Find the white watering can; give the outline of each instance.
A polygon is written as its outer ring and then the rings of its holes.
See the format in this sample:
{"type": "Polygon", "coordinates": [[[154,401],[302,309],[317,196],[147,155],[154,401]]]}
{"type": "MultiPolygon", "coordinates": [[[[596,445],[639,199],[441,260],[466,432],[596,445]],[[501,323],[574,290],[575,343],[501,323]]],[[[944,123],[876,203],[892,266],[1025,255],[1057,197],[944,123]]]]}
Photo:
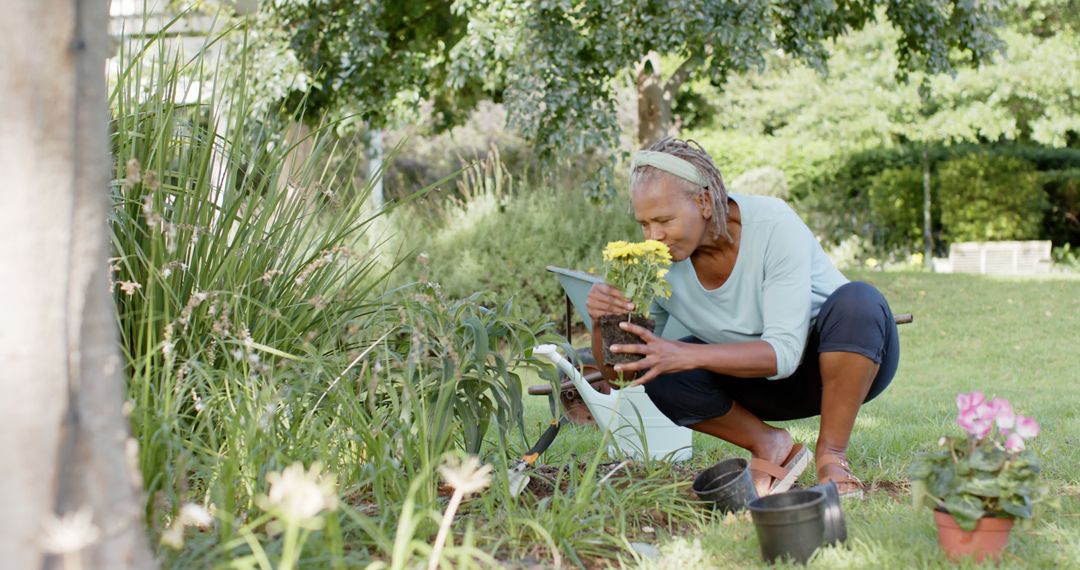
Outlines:
{"type": "Polygon", "coordinates": [[[544,344],[534,348],[533,355],[545,358],[551,362],[571,380],[602,430],[611,430],[613,437],[608,453],[614,456],[621,454],[639,459],[645,456],[656,459],[666,458],[676,462],[690,459],[692,455],[692,431],[688,428],[677,426],[659,411],[646,394],[644,385],[614,390],[612,394],[603,394],[591,386],[576,367],[558,352],[556,345],[544,344]]]}

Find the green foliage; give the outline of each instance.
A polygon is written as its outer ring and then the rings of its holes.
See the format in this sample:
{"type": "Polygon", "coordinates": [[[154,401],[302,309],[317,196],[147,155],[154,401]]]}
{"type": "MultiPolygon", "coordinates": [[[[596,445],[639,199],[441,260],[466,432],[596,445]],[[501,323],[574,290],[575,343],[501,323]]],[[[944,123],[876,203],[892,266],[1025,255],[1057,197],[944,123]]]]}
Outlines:
{"type": "Polygon", "coordinates": [[[728,190],[733,193],[776,197],[783,200],[789,199],[789,189],[785,173],[775,167],[763,167],[746,171],[732,179],[728,184],[728,190]]]}
{"type": "Polygon", "coordinates": [[[903,167],[884,169],[870,178],[866,191],[869,207],[869,217],[874,227],[873,242],[881,251],[910,253],[917,250],[923,238],[923,219],[922,212],[924,191],[922,169],[903,167]]]}
{"type": "Polygon", "coordinates": [[[991,154],[974,154],[947,161],[938,166],[938,177],[943,227],[946,237],[951,241],[1021,240],[1038,238],[1044,210],[1047,206],[1045,193],[1039,183],[1039,177],[1032,164],[1018,159],[995,156],[991,154]]]}
{"type": "MultiPolygon", "coordinates": [[[[333,125],[314,132],[314,154],[294,171],[288,185],[278,185],[288,148],[246,137],[260,117],[248,113],[245,82],[221,77],[221,88],[192,105],[175,104],[171,95],[193,72],[153,46],[143,53],[121,55],[121,71],[111,97],[113,150],[116,161],[110,227],[115,255],[111,262],[133,431],[139,442],[138,460],[147,493],[147,522],[155,534],[169,526],[169,543],[178,549],[172,528],[183,503],[211,504],[219,513],[217,527],[192,540],[191,549],[158,552],[168,565],[205,568],[227,561],[241,565],[324,565],[355,566],[377,557],[401,563],[426,550],[438,501],[435,469],[446,453],[464,449],[480,453],[489,424],[498,424],[496,444],[485,446],[496,458],[507,456],[513,427],[522,428],[520,369],[529,348],[542,341],[540,329],[523,322],[514,306],[488,307],[479,295],[451,301],[430,286],[386,291],[386,274],[372,230],[381,213],[368,211],[365,201],[371,187],[353,187],[353,173],[336,167],[333,125]],[[257,497],[267,494],[268,474],[291,464],[323,464],[349,494],[347,504],[310,530],[287,526],[284,538],[268,531],[269,516],[257,509],[257,497]]],[[[484,554],[467,545],[447,551],[465,561],[484,554]]]]}
{"type": "Polygon", "coordinates": [[[1074,249],[1068,242],[1064,245],[1059,247],[1052,248],[1052,258],[1055,265],[1063,267],[1075,272],[1080,272],[1080,249],[1074,249]]]}
{"type": "Polygon", "coordinates": [[[1072,222],[1078,207],[1075,200],[1076,165],[1080,165],[1080,152],[1074,149],[1059,149],[1022,145],[1005,144],[1001,145],[910,145],[876,148],[854,154],[819,178],[800,186],[798,205],[806,214],[815,230],[828,242],[838,243],[853,235],[865,236],[873,245],[876,255],[920,251],[922,239],[922,187],[923,151],[931,169],[932,230],[939,249],[949,241],[966,239],[985,240],[979,232],[985,227],[1024,227],[1023,233],[995,231],[994,235],[1025,235],[1030,239],[1052,239],[1057,243],[1074,243],[1079,227],[1072,222]],[[945,208],[952,208],[949,219],[976,229],[975,233],[951,234],[944,220],[945,208]],[[943,179],[942,170],[947,164],[949,173],[943,179]],[[1005,184],[1022,184],[1017,189],[1005,184]],[[1021,224],[1017,220],[1018,216],[1026,216],[1021,224]]]}
{"type": "MultiPolygon", "coordinates": [[[[691,62],[687,72],[722,86],[731,74],[763,67],[766,54],[779,50],[823,72],[828,58],[827,43],[874,20],[877,9],[899,29],[896,47],[900,69],[938,73],[953,70],[960,52],[977,62],[987,61],[998,49],[993,6],[958,1],[901,3],[869,2],[839,4],[823,0],[793,4],[785,1],[751,3],[686,0],[664,4],[607,0],[590,2],[464,1],[451,3],[414,0],[390,4],[361,0],[297,1],[267,3],[265,25],[286,29],[289,48],[303,65],[314,91],[303,96],[296,90],[291,97],[307,105],[309,117],[344,108],[375,124],[385,123],[402,106],[432,100],[444,126],[456,125],[483,96],[506,103],[510,123],[546,158],[569,154],[594,153],[607,159],[618,146],[616,91],[628,72],[650,52],[674,55],[691,62]]],[[[614,181],[609,163],[601,179],[609,192],[614,181]]]]}
{"type": "MultiPolygon", "coordinates": [[[[224,449],[247,466],[271,465],[289,451],[254,445],[260,431],[275,433],[280,406],[292,389],[309,394],[356,344],[344,334],[349,322],[370,310],[369,296],[382,278],[371,257],[357,250],[371,217],[363,213],[361,200],[345,206],[316,191],[289,191],[276,185],[283,153],[248,144],[240,136],[248,119],[242,106],[225,107],[220,98],[185,107],[172,102],[171,95],[185,71],[163,55],[127,55],[111,101],[114,117],[112,137],[116,168],[111,225],[119,325],[134,406],[133,427],[142,444],[140,459],[149,495],[176,496],[189,487],[187,470],[194,455],[204,483],[229,479],[221,461],[200,462],[224,449]],[[250,424],[239,430],[227,428],[239,408],[252,415],[250,424]],[[153,90],[140,92],[145,80],[153,90]],[[144,72],[142,64],[157,61],[144,72]]],[[[300,179],[309,187],[318,182],[332,188],[341,183],[338,172],[319,175],[306,169],[300,179]]],[[[229,496],[223,507],[250,500],[250,488],[229,485],[218,489],[229,496]]]]}
{"type": "Polygon", "coordinates": [[[944,510],[953,516],[964,530],[974,530],[979,518],[986,516],[1000,516],[1016,518],[1031,518],[1034,514],[1034,507],[1048,491],[1039,482],[1040,469],[1038,459],[1031,449],[1016,453],[1009,452],[994,438],[976,439],[972,437],[945,437],[938,448],[924,454],[912,466],[909,474],[913,482],[913,501],[917,507],[925,505],[944,510]]]}
{"type": "MultiPolygon", "coordinates": [[[[827,76],[799,67],[791,57],[780,54],[768,57],[766,70],[732,77],[722,91],[699,80],[690,86],[715,107],[714,123],[684,133],[702,143],[730,179],[753,169],[769,167],[783,171],[790,185],[791,197],[818,234],[834,244],[859,234],[878,249],[919,250],[921,237],[922,201],[906,198],[915,189],[911,179],[898,173],[879,174],[890,169],[922,169],[922,151],[927,151],[935,183],[940,162],[969,154],[980,145],[995,144],[985,150],[1004,157],[1011,156],[1034,163],[1040,172],[1076,168],[1076,149],[1062,147],[1075,144],[1080,133],[1078,99],[1072,94],[1080,76],[1080,61],[1075,47],[1080,41],[1068,3],[1055,1],[1025,3],[1023,11],[1039,21],[1024,18],[1018,11],[1009,13],[1009,26],[1000,33],[1007,46],[1007,54],[975,70],[960,69],[952,76],[911,75],[909,84],[897,84],[892,72],[901,62],[893,57],[893,43],[903,41],[893,24],[875,23],[835,41],[827,76]],[[902,200],[902,207],[917,207],[916,212],[884,213],[885,197],[902,200]],[[919,91],[917,85],[929,86],[929,98],[919,91]],[[873,185],[875,192],[872,206],[868,191],[873,185]],[[889,178],[902,186],[887,188],[889,178]]],[[[1055,242],[1076,242],[1068,230],[1068,196],[1059,209],[1050,177],[1043,180],[1052,207],[1041,235],[1054,236],[1055,242]]],[[[935,237],[942,238],[941,210],[935,205],[932,214],[935,237]]],[[[932,187],[934,203],[939,193],[932,187]]]]}
{"type": "MultiPolygon", "coordinates": [[[[363,0],[334,0],[321,2],[292,1],[264,3],[262,19],[258,21],[260,29],[285,31],[289,51],[301,65],[311,89],[299,85],[287,95],[286,113],[304,116],[315,123],[328,115],[338,117],[355,114],[357,118],[377,127],[392,121],[403,107],[415,110],[421,102],[430,99],[472,105],[481,86],[473,82],[450,85],[447,81],[447,65],[452,47],[465,35],[468,20],[446,2],[409,1],[388,3],[363,0]],[[448,99],[445,89],[453,90],[455,97],[448,99]]],[[[442,110],[448,115],[454,106],[442,110]]]]}
{"type": "Polygon", "coordinates": [[[661,297],[667,298],[671,296],[671,285],[665,278],[671,263],[671,255],[666,245],[656,240],[632,243],[619,240],[608,243],[603,252],[605,282],[620,290],[634,306],[632,314],[637,314],[647,318],[654,299],[661,297]]]}
{"type": "MultiPolygon", "coordinates": [[[[389,380],[372,387],[361,399],[375,407],[400,402],[404,395],[415,397],[428,415],[426,425],[432,426],[428,435],[435,443],[433,455],[423,462],[407,456],[402,459],[406,465],[424,465],[438,459],[459,436],[467,453],[478,454],[492,420],[500,425],[499,437],[505,436],[509,427],[522,425],[522,386],[513,361],[537,344],[538,331],[525,324],[512,302],[490,309],[480,293],[458,300],[446,299],[437,284],[423,283],[404,290],[405,298],[397,304],[386,305],[363,323],[363,330],[387,339],[380,348],[381,358],[390,373],[389,380]]],[[[408,407],[394,412],[410,414],[408,407]]]]}
{"type": "MultiPolygon", "coordinates": [[[[1042,186],[1046,192],[1049,205],[1044,222],[1044,236],[1055,244],[1080,245],[1080,166],[1075,166],[1071,168],[1041,172],[1042,186]]],[[[1080,165],[1080,159],[1076,164],[1080,165]]]]}
{"type": "Polygon", "coordinates": [[[500,302],[511,299],[526,319],[560,320],[564,307],[562,290],[557,281],[544,267],[550,265],[585,270],[597,270],[601,265],[598,246],[612,240],[631,238],[641,233],[632,217],[620,206],[601,207],[591,204],[581,192],[572,186],[520,192],[507,198],[500,199],[491,194],[484,194],[462,203],[428,200],[418,203],[417,207],[399,210],[392,217],[402,242],[402,250],[423,254],[405,264],[398,279],[425,278],[439,283],[448,297],[464,297],[477,290],[490,290],[499,293],[500,302]]]}

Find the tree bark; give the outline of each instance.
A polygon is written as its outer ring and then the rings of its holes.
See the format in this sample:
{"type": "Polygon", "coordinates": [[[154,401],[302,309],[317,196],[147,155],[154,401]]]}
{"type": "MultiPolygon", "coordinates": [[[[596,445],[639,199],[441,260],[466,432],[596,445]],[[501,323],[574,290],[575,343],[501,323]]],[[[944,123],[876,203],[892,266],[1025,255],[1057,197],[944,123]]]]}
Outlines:
{"type": "Polygon", "coordinates": [[[928,151],[924,148],[922,154],[923,178],[923,216],[924,268],[933,271],[933,244],[931,210],[931,175],[928,151]]]}
{"type": "Polygon", "coordinates": [[[278,180],[278,189],[286,189],[292,183],[298,188],[304,186],[300,179],[304,174],[304,170],[309,166],[309,162],[314,151],[314,139],[310,128],[305,122],[293,120],[289,124],[285,136],[286,153],[278,180]]]}
{"type": "Polygon", "coordinates": [[[380,129],[375,129],[370,132],[370,147],[368,155],[369,160],[367,171],[367,180],[372,182],[371,200],[375,209],[381,209],[385,203],[383,177],[382,173],[384,166],[385,153],[384,150],[384,132],[380,129]]]}
{"type": "Polygon", "coordinates": [[[672,107],[679,88],[689,77],[691,72],[704,61],[702,57],[694,56],[682,62],[666,83],[662,81],[660,58],[656,52],[649,52],[637,66],[636,83],[638,95],[638,141],[642,148],[647,147],[665,136],[674,136],[678,134],[678,127],[673,122],[672,107]]]}
{"type": "Polygon", "coordinates": [[[643,148],[647,147],[667,135],[671,124],[670,103],[665,102],[660,67],[660,56],[655,52],[649,52],[637,67],[636,82],[638,97],[638,144],[643,148]]]}
{"type": "Polygon", "coordinates": [[[75,554],[86,568],[145,568],[155,566],[145,536],[137,468],[130,461],[128,427],[121,410],[124,397],[122,365],[117,346],[115,307],[108,289],[107,241],[108,191],[111,163],[108,153],[106,85],[104,65],[107,53],[108,0],[18,0],[8,5],[0,22],[0,91],[6,95],[0,110],[0,174],[6,178],[0,204],[0,261],[6,273],[0,284],[0,312],[5,318],[0,333],[0,356],[4,365],[0,411],[6,425],[0,436],[0,468],[6,479],[0,490],[0,548],[7,568],[40,568],[52,562],[44,550],[43,525],[55,515],[88,508],[99,534],[94,542],[75,554]]]}

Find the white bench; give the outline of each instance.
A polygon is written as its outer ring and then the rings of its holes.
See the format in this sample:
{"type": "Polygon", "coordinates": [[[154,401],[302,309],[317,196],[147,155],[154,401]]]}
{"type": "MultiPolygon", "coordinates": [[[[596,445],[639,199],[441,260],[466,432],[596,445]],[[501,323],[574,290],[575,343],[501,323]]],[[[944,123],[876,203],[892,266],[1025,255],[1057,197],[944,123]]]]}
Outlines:
{"type": "Polygon", "coordinates": [[[950,244],[949,259],[950,272],[959,273],[991,274],[998,275],[1026,275],[1048,273],[1052,264],[1051,257],[1052,242],[1047,240],[1024,241],[963,242],[950,244]]]}

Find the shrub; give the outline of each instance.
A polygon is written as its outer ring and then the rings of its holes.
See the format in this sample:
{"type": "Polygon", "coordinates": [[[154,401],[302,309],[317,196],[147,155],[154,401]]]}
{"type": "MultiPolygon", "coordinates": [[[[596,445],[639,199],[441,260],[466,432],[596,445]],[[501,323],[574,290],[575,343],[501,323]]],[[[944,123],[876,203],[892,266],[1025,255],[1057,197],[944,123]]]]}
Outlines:
{"type": "Polygon", "coordinates": [[[886,168],[870,178],[866,191],[869,204],[869,218],[873,228],[873,244],[877,249],[887,252],[909,252],[922,250],[923,234],[923,206],[924,194],[922,169],[910,167],[886,168]]]}
{"type": "MultiPolygon", "coordinates": [[[[1071,243],[1080,238],[1080,227],[1071,223],[1079,208],[1072,189],[1078,178],[1076,171],[1080,170],[1080,151],[1073,149],[1058,149],[1016,144],[933,146],[905,145],[872,149],[851,155],[827,169],[819,176],[806,179],[793,179],[792,192],[814,231],[829,244],[838,244],[853,235],[859,235],[871,242],[874,255],[889,255],[921,249],[922,221],[921,175],[924,150],[931,167],[932,212],[932,228],[938,252],[942,252],[947,241],[956,238],[945,231],[943,216],[948,198],[943,192],[940,168],[947,162],[969,157],[988,162],[1006,160],[1014,168],[1023,163],[1022,169],[1030,173],[1033,168],[1041,172],[1037,184],[1043,188],[1049,205],[1045,217],[1031,209],[1025,211],[1037,221],[1037,230],[1026,234],[1034,238],[1051,239],[1056,243],[1071,243]],[[903,207],[906,211],[892,211],[903,207]]],[[[962,188],[959,195],[968,197],[949,202],[950,206],[969,206],[963,200],[974,199],[969,188],[962,188]]],[[[964,213],[952,212],[951,219],[958,222],[976,213],[973,205],[964,213]]],[[[983,174],[990,177],[1009,173],[998,167],[983,174]]],[[[973,221],[974,225],[994,226],[995,221],[973,221]]],[[[993,236],[1002,234],[994,229],[993,236]]]]}
{"type": "Polygon", "coordinates": [[[1021,239],[1034,239],[1039,237],[1043,212],[1047,206],[1046,194],[1039,183],[1039,176],[1032,163],[1020,159],[979,153],[947,161],[938,167],[938,180],[944,233],[949,241],[975,241],[1021,239]]]}
{"type": "Polygon", "coordinates": [[[526,319],[557,319],[563,310],[562,291],[556,279],[544,269],[549,265],[585,270],[601,268],[600,249],[608,241],[639,238],[640,232],[634,219],[625,210],[625,200],[613,205],[599,206],[590,203],[581,188],[526,189],[510,197],[500,199],[491,194],[483,194],[465,203],[445,203],[439,219],[428,218],[418,226],[417,220],[424,220],[411,209],[395,212],[394,219],[406,250],[424,254],[422,258],[407,260],[398,280],[423,278],[440,283],[448,297],[465,297],[478,289],[497,292],[500,302],[512,298],[526,319]]]}
{"type": "Polygon", "coordinates": [[[787,200],[790,194],[786,176],[782,170],[774,167],[762,167],[749,170],[732,179],[728,185],[731,193],[742,194],[769,196],[787,200]]]}
{"type": "Polygon", "coordinates": [[[1050,206],[1046,211],[1046,215],[1043,222],[1043,236],[1057,244],[1070,244],[1075,246],[1080,245],[1080,167],[1071,169],[1043,172],[1041,178],[1042,185],[1046,192],[1050,206]]]}

